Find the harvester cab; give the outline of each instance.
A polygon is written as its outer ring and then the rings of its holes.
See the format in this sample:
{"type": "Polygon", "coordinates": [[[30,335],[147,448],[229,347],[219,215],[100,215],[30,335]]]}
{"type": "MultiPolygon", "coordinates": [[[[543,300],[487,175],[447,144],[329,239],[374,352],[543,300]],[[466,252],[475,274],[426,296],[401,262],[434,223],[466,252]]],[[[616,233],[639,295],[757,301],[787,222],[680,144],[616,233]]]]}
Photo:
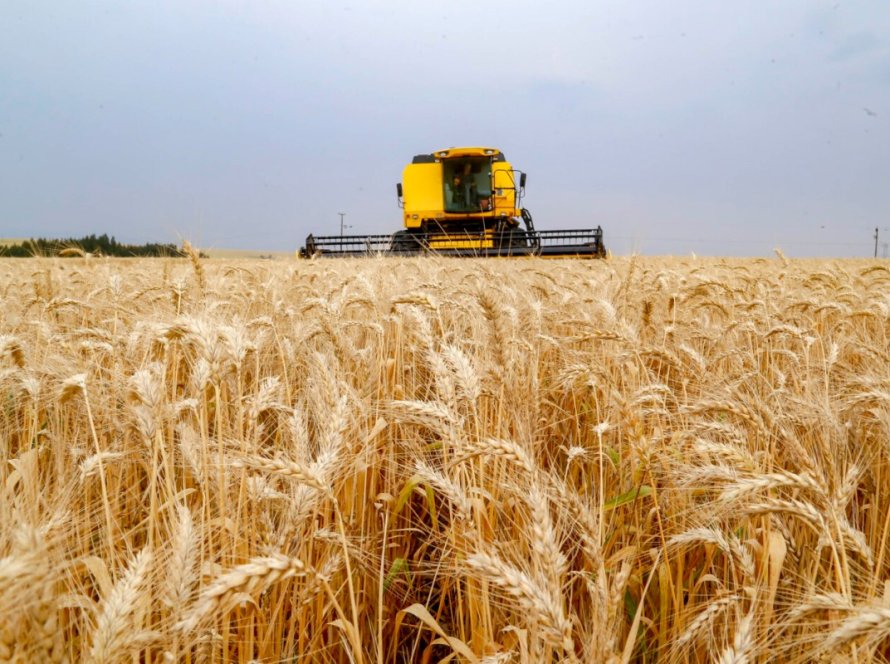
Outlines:
{"type": "Polygon", "coordinates": [[[428,253],[457,256],[522,256],[526,255],[600,257],[605,255],[601,228],[559,231],[536,231],[530,211],[520,206],[526,183],[526,174],[512,167],[500,150],[486,147],[460,147],[418,155],[405,167],[402,180],[396,187],[398,199],[403,215],[403,229],[391,235],[307,237],[305,246],[300,250],[300,256],[349,256],[377,253],[404,255],[428,253]]]}

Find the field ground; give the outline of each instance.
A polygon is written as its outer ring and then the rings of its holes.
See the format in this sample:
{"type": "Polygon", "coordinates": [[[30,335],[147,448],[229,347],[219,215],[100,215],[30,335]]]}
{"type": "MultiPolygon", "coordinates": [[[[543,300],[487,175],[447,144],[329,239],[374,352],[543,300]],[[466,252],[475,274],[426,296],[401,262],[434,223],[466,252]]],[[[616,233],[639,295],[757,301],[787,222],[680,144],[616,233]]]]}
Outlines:
{"type": "Polygon", "coordinates": [[[887,662],[890,637],[890,272],[883,260],[790,261],[781,256],[767,260],[621,258],[599,261],[392,259],[317,261],[138,259],[3,259],[0,272],[0,662],[435,662],[452,657],[465,662],[887,662]]]}
{"type": "Polygon", "coordinates": [[[250,250],[218,248],[205,248],[200,250],[210,258],[215,259],[237,260],[246,259],[277,260],[295,258],[297,248],[295,244],[293,251],[250,250]]]}

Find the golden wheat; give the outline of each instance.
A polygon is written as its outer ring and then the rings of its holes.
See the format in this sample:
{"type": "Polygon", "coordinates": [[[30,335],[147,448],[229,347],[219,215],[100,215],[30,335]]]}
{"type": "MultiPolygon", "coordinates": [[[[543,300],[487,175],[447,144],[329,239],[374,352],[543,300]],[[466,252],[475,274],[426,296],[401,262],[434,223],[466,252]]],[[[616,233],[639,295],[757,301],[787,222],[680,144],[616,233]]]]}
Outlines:
{"type": "Polygon", "coordinates": [[[146,661],[466,662],[655,662],[890,661],[890,270],[879,261],[753,260],[640,258],[595,261],[388,259],[259,263],[206,261],[188,247],[186,259],[35,258],[0,262],[0,662],[146,661]]]}

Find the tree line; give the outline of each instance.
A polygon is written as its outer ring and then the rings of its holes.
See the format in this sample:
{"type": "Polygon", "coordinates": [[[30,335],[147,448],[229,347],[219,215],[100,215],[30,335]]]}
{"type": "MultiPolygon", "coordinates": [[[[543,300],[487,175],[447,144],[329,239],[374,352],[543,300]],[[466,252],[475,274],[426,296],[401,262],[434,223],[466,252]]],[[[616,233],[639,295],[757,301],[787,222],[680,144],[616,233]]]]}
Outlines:
{"type": "Polygon", "coordinates": [[[63,256],[83,256],[87,254],[97,256],[132,257],[186,256],[183,250],[172,243],[127,244],[118,242],[114,236],[92,234],[79,238],[57,239],[38,238],[26,240],[18,244],[0,246],[0,257],[63,256]]]}

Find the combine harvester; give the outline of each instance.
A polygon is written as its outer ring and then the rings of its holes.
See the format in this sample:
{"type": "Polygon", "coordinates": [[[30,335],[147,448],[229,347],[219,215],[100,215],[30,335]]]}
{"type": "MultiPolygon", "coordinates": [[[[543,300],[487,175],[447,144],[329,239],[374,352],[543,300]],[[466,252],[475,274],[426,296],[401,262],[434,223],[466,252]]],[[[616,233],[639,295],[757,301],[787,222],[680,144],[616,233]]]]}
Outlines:
{"type": "Polygon", "coordinates": [[[526,173],[513,169],[499,149],[481,147],[458,147],[415,156],[404,171],[403,182],[397,185],[398,200],[403,212],[404,229],[388,235],[344,236],[308,236],[298,255],[302,257],[343,257],[376,254],[404,256],[427,254],[468,257],[524,256],[597,258],[605,256],[602,229],[537,231],[530,212],[520,206],[525,189],[526,173]]]}

